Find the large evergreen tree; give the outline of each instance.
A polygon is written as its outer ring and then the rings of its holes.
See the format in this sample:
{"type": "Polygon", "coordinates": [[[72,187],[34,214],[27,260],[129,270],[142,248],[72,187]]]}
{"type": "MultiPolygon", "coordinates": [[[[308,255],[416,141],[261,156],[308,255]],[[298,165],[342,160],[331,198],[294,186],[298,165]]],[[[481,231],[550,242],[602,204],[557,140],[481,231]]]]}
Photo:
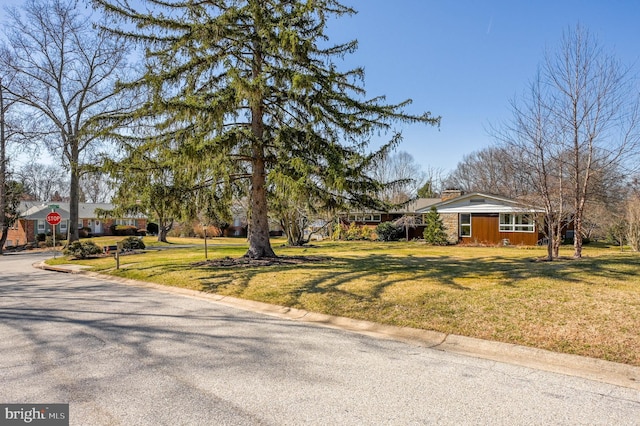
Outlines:
{"type": "MultiPolygon", "coordinates": [[[[188,167],[195,188],[232,184],[236,178],[248,178],[250,210],[248,258],[275,257],[269,242],[267,194],[275,188],[281,194],[291,190],[308,192],[307,197],[319,200],[323,206],[336,208],[345,203],[371,203],[380,185],[373,179],[367,178],[365,172],[377,155],[366,154],[369,137],[375,132],[385,132],[393,121],[439,123],[431,114],[411,115],[403,110],[410,101],[389,105],[383,97],[367,99],[362,87],[363,69],[339,71],[334,61],[356,50],[357,41],[331,46],[325,31],[328,19],[356,12],[334,0],[213,0],[205,2],[186,0],[148,0],[144,8],[135,8],[124,0],[94,0],[101,7],[135,26],[119,33],[146,45],[147,72],[134,86],[150,88],[151,99],[139,116],[158,117],[157,124],[166,125],[166,140],[179,145],[176,167],[188,167]],[[205,171],[206,177],[199,176],[197,170],[205,171]]],[[[392,134],[380,155],[399,141],[399,135],[392,134]]]]}

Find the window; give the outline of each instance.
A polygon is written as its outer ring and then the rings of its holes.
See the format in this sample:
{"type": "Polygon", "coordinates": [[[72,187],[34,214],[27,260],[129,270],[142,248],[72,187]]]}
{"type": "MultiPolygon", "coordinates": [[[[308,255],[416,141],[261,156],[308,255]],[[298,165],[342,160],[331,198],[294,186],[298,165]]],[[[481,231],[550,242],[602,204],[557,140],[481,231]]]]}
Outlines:
{"type": "Polygon", "coordinates": [[[348,217],[349,222],[380,222],[381,220],[381,215],[379,214],[350,214],[348,217]]]}
{"type": "Polygon", "coordinates": [[[64,220],[62,220],[60,224],[60,229],[61,231],[64,230],[66,231],[67,227],[67,222],[64,220]]]}
{"type": "Polygon", "coordinates": [[[471,214],[460,214],[460,236],[465,237],[470,237],[471,235],[471,214]]]}
{"type": "Polygon", "coordinates": [[[535,222],[532,215],[526,214],[516,214],[500,213],[500,231],[505,232],[535,232],[535,222]]]}
{"type": "Polygon", "coordinates": [[[135,226],[135,219],[118,219],[114,222],[116,222],[116,225],[122,225],[135,226]]]}
{"type": "Polygon", "coordinates": [[[44,233],[45,229],[45,222],[42,220],[38,220],[37,223],[37,228],[39,233],[44,233]]]}

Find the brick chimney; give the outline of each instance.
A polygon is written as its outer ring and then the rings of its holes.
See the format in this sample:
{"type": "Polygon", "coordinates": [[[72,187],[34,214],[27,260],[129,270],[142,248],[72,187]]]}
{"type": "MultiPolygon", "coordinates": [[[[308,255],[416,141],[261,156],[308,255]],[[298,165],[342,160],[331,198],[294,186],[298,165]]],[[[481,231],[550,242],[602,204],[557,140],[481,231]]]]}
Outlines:
{"type": "Polygon", "coordinates": [[[441,192],[441,201],[445,201],[462,196],[465,192],[459,189],[448,189],[441,192]]]}

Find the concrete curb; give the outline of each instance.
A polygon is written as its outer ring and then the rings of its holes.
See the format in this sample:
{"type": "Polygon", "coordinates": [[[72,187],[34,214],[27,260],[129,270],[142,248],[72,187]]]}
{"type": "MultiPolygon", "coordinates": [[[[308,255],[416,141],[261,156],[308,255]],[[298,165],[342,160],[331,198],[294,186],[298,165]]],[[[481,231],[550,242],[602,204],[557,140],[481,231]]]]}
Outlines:
{"type": "Polygon", "coordinates": [[[546,350],[443,333],[433,331],[379,324],[371,322],[310,312],[303,310],[192,290],[127,279],[85,271],[81,265],[61,265],[53,266],[40,262],[32,265],[37,268],[58,272],[81,274],[97,279],[135,286],[149,288],[164,292],[213,301],[226,306],[295,321],[299,321],[361,334],[383,339],[394,340],[447,352],[505,363],[607,383],[640,391],[640,367],[575,355],[557,353],[546,350]]]}

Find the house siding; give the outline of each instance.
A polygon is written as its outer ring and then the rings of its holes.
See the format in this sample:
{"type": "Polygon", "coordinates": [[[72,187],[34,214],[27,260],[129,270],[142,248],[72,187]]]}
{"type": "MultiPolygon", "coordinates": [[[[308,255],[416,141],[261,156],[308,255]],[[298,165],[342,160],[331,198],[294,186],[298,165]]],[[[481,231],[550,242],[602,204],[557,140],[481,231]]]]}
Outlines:
{"type": "Polygon", "coordinates": [[[471,224],[472,228],[470,237],[461,237],[462,244],[482,244],[497,245],[506,242],[511,245],[536,245],[539,239],[539,232],[500,232],[499,218],[499,214],[472,214],[471,219],[471,224]]]}

